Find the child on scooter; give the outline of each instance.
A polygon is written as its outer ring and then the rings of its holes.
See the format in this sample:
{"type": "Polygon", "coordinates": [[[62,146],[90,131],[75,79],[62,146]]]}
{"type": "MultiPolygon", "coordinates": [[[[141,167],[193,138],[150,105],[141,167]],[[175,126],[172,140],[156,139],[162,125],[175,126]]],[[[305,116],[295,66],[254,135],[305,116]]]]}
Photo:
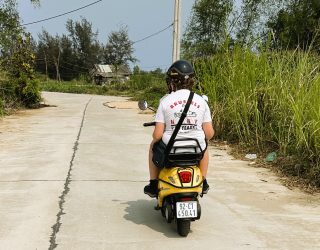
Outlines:
{"type": "MultiPolygon", "coordinates": [[[[159,170],[152,161],[153,155],[153,147],[155,143],[160,140],[167,144],[179,119],[184,106],[195,82],[193,66],[190,63],[184,60],[179,60],[171,65],[167,72],[167,85],[170,94],[164,96],[161,100],[156,114],[155,121],[156,123],[153,134],[153,139],[150,146],[149,155],[149,163],[150,183],[144,187],[144,193],[153,198],[157,196],[158,176],[159,170]]],[[[214,135],[210,110],[206,101],[200,96],[195,93],[192,102],[190,106],[188,114],[183,123],[176,138],[194,138],[198,140],[204,153],[202,160],[200,162],[200,169],[204,178],[202,191],[205,195],[209,190],[209,186],[206,179],[209,161],[208,149],[206,147],[206,140],[210,140],[214,135]]]]}

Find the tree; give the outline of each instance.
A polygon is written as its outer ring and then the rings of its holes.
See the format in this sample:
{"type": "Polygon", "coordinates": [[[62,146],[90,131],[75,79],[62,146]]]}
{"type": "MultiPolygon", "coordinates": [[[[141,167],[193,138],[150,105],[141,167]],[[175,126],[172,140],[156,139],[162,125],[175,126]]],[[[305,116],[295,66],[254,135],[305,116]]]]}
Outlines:
{"type": "Polygon", "coordinates": [[[42,70],[43,73],[43,66],[45,66],[45,72],[48,77],[48,75],[52,77],[53,77],[53,72],[55,72],[55,76],[56,80],[60,81],[61,80],[60,69],[60,61],[61,53],[60,44],[60,40],[59,36],[54,37],[50,35],[47,31],[43,30],[41,34],[39,34],[39,38],[37,56],[38,59],[41,63],[38,64],[38,70],[42,70]]]}
{"type": "Polygon", "coordinates": [[[60,48],[61,52],[60,61],[61,68],[60,72],[61,76],[64,80],[71,80],[79,76],[79,67],[77,67],[77,58],[76,53],[73,48],[73,44],[71,39],[68,36],[64,35],[60,38],[60,48]]]}
{"type": "Polygon", "coordinates": [[[35,79],[34,69],[35,65],[35,57],[34,52],[32,46],[32,40],[31,35],[27,33],[23,33],[18,35],[12,45],[11,52],[9,60],[5,60],[6,70],[9,76],[9,78],[17,96],[24,105],[28,107],[31,107],[40,103],[41,97],[38,85],[38,83],[35,79]]]}
{"type": "Polygon", "coordinates": [[[136,64],[133,68],[133,74],[135,75],[139,75],[141,72],[141,70],[139,66],[137,65],[136,64]]]}
{"type": "Polygon", "coordinates": [[[85,74],[89,72],[90,69],[92,69],[93,65],[97,63],[101,60],[101,52],[102,48],[98,41],[97,37],[99,32],[93,32],[92,28],[92,24],[83,17],[80,22],[75,22],[71,20],[68,20],[66,26],[69,33],[69,38],[71,39],[74,51],[74,55],[76,58],[76,65],[78,66],[77,70],[80,74],[83,73],[85,74]]]}
{"type": "Polygon", "coordinates": [[[242,0],[241,10],[233,20],[233,27],[231,29],[235,28],[235,42],[241,46],[252,47],[256,46],[255,42],[258,41],[259,44],[263,36],[268,33],[266,24],[266,20],[271,18],[278,13],[279,9],[286,5],[288,1],[286,0],[242,0]]]}
{"type": "Polygon", "coordinates": [[[209,56],[216,52],[219,47],[227,38],[229,26],[229,16],[233,9],[233,0],[197,0],[192,9],[192,13],[186,31],[183,35],[182,44],[182,50],[184,57],[188,58],[209,56]]]}
{"type": "Polygon", "coordinates": [[[298,47],[305,50],[310,48],[311,44],[313,49],[320,51],[320,38],[319,34],[320,22],[320,2],[317,0],[292,0],[287,7],[280,10],[275,18],[269,20],[268,27],[272,30],[273,34],[273,47],[280,49],[295,49],[298,47]]]}
{"type": "Polygon", "coordinates": [[[137,60],[133,55],[134,50],[132,41],[129,38],[128,31],[127,27],[121,27],[119,31],[113,31],[108,37],[108,41],[104,49],[104,55],[105,63],[108,64],[112,65],[116,68],[116,72],[118,70],[119,66],[124,65],[128,66],[129,61],[130,62],[136,62],[137,60]]]}
{"type": "MultiPolygon", "coordinates": [[[[15,0],[2,0],[0,3],[0,55],[1,57],[6,55],[11,52],[10,51],[11,45],[15,37],[16,37],[23,32],[23,28],[20,25],[20,20],[19,15],[17,9],[17,1],[15,0]]],[[[38,4],[41,2],[38,0],[32,0],[30,1],[34,4],[38,4]]]]}
{"type": "Polygon", "coordinates": [[[257,25],[257,21],[261,15],[261,12],[259,8],[263,4],[264,0],[243,0],[242,5],[240,16],[241,14],[242,16],[239,22],[239,28],[236,35],[237,39],[236,39],[238,44],[242,45],[242,46],[250,44],[255,38],[255,29],[257,25]]]}
{"type": "Polygon", "coordinates": [[[157,75],[162,75],[163,73],[162,69],[158,67],[159,68],[157,68],[154,70],[150,71],[150,73],[157,75]]]}
{"type": "Polygon", "coordinates": [[[288,0],[242,0],[240,8],[235,4],[237,0],[197,0],[192,9],[192,13],[182,40],[182,51],[185,58],[207,57],[221,50],[222,46],[228,46],[228,48],[232,48],[234,44],[243,47],[255,48],[262,40],[263,36],[267,33],[266,20],[275,15],[281,7],[287,4],[288,0]]]}
{"type": "MultiPolygon", "coordinates": [[[[30,34],[24,31],[20,24],[20,20],[17,8],[17,2],[14,0],[3,0],[0,4],[0,66],[8,73],[9,79],[7,86],[7,90],[11,90],[10,95],[16,96],[20,102],[26,106],[33,106],[39,103],[41,97],[37,83],[34,76],[34,71],[35,57],[34,55],[32,39],[30,34]]],[[[33,4],[38,4],[39,0],[32,0],[33,4]]]]}
{"type": "Polygon", "coordinates": [[[4,1],[0,7],[0,55],[2,58],[9,55],[10,53],[10,49],[12,46],[12,41],[22,32],[22,28],[19,25],[19,17],[18,12],[17,12],[15,3],[12,1],[4,1]]]}
{"type": "Polygon", "coordinates": [[[93,65],[100,62],[102,57],[102,48],[97,39],[97,32],[92,32],[92,24],[85,19],[83,18],[78,23],[71,20],[67,21],[66,26],[68,31],[68,35],[56,36],[55,37],[51,35],[46,31],[44,31],[39,35],[39,39],[37,51],[37,56],[38,60],[37,65],[37,70],[51,77],[54,77],[58,80],[62,79],[67,80],[71,80],[80,76],[81,75],[88,75],[89,71],[93,68],[93,65]]]}

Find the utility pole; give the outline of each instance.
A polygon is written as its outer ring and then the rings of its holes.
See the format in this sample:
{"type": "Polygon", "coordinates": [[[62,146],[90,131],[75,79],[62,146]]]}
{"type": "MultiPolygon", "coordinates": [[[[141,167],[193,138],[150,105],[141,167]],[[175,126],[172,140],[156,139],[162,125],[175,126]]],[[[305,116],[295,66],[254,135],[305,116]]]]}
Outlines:
{"type": "Polygon", "coordinates": [[[173,62],[174,62],[180,59],[180,46],[181,28],[181,0],[175,0],[174,16],[174,20],[173,39],[173,54],[172,58],[173,62]]]}

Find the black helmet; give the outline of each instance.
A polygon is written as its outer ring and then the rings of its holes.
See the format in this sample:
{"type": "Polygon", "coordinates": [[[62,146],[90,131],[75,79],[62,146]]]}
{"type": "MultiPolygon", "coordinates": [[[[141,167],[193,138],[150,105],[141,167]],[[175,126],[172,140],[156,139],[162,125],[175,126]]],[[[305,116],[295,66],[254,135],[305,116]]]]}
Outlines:
{"type": "Polygon", "coordinates": [[[192,66],[188,61],[182,60],[178,60],[171,65],[167,72],[167,76],[168,80],[172,79],[177,80],[185,80],[194,76],[194,71],[192,66]]]}

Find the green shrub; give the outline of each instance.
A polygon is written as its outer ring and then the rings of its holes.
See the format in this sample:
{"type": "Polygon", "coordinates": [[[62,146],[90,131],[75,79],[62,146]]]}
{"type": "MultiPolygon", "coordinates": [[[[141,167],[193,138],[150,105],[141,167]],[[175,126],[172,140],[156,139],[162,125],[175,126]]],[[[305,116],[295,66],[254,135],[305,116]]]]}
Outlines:
{"type": "Polygon", "coordinates": [[[40,103],[41,99],[41,95],[39,89],[39,84],[37,80],[31,80],[27,82],[25,87],[23,89],[21,95],[22,95],[21,98],[22,101],[26,107],[34,107],[38,105],[40,103]]]}
{"type": "Polygon", "coordinates": [[[40,99],[41,99],[38,85],[35,79],[34,66],[35,61],[35,57],[32,50],[32,43],[30,35],[23,32],[15,37],[17,38],[12,42],[11,47],[10,54],[6,55],[1,58],[0,65],[2,69],[5,69],[6,73],[3,78],[5,77],[5,79],[0,81],[5,82],[1,84],[6,86],[3,88],[2,99],[4,103],[4,106],[7,106],[7,99],[10,100],[13,98],[17,98],[18,103],[26,107],[33,107],[39,105],[40,99]]]}
{"type": "Polygon", "coordinates": [[[5,115],[11,113],[11,110],[14,110],[22,106],[23,106],[20,99],[19,98],[16,93],[16,85],[12,84],[12,82],[8,80],[0,80],[0,98],[1,102],[0,111],[0,116],[5,115]]]}

